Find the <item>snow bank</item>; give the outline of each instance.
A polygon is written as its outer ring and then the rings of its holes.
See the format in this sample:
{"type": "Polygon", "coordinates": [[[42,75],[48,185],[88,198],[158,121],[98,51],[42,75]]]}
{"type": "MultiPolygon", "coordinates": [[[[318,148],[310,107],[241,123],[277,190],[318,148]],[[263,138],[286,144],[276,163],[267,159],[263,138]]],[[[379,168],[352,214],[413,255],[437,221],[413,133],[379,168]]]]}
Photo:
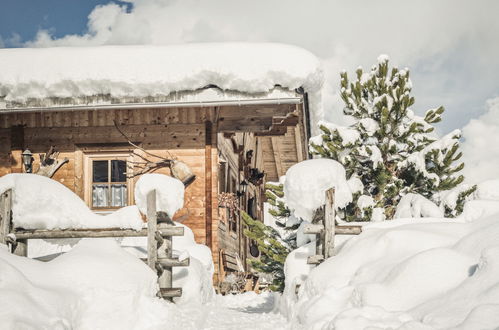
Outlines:
{"type": "Polygon", "coordinates": [[[82,240],[74,249],[52,261],[46,263],[10,254],[4,246],[0,246],[0,320],[4,329],[141,329],[167,326],[174,307],[155,296],[157,290],[156,275],[143,262],[126,252],[112,239],[82,240]]]}
{"type": "Polygon", "coordinates": [[[345,170],[339,162],[329,159],[313,159],[304,161],[294,165],[287,171],[284,185],[284,189],[286,204],[290,209],[294,211],[295,216],[311,221],[314,211],[318,208],[325,204],[325,192],[330,188],[335,188],[335,197],[334,195],[335,206],[339,208],[344,207],[352,200],[352,195],[345,176],[345,170]]]}
{"type": "Polygon", "coordinates": [[[47,229],[88,228],[131,228],[137,230],[141,229],[143,225],[138,208],[134,206],[125,207],[111,214],[103,216],[93,213],[81,199],[65,186],[54,180],[34,174],[10,174],[0,177],[0,194],[9,189],[13,189],[13,222],[15,226],[27,229],[47,229]]]}
{"type": "Polygon", "coordinates": [[[494,200],[499,201],[499,179],[495,180],[488,180],[477,184],[477,188],[474,194],[475,199],[486,200],[494,200]]]}
{"type": "MultiPolygon", "coordinates": [[[[208,302],[213,298],[214,294],[212,279],[214,271],[214,267],[210,249],[204,245],[195,243],[194,234],[190,228],[177,222],[175,226],[180,226],[184,227],[184,236],[177,236],[173,237],[173,256],[182,259],[190,256],[190,265],[187,267],[177,267],[173,268],[173,286],[183,288],[183,295],[179,298],[175,298],[176,303],[204,303],[208,302]]],[[[28,246],[28,257],[43,259],[47,256],[63,255],[72,249],[81,240],[77,239],[51,239],[47,240],[30,240],[28,246]]],[[[124,238],[116,238],[115,241],[125,250],[137,258],[147,258],[147,237],[126,237],[124,238]]],[[[97,243],[105,239],[85,239],[97,243]]]]}
{"type": "Polygon", "coordinates": [[[145,174],[140,177],[135,186],[135,202],[142,214],[147,214],[147,194],[156,189],[156,210],[166,212],[171,219],[177,211],[183,207],[184,201],[184,185],[180,180],[163,174],[145,174]]]}
{"type": "MultiPolygon", "coordinates": [[[[467,223],[460,219],[431,218],[427,219],[397,219],[393,221],[366,225],[362,234],[351,239],[336,250],[336,255],[312,270],[297,295],[286,288],[281,307],[295,323],[296,327],[302,326],[307,329],[415,329],[495,329],[499,323],[499,291],[493,288],[499,287],[499,251],[497,238],[499,234],[499,212],[491,216],[483,217],[467,223]]],[[[494,213],[495,208],[482,203],[482,214],[494,213]]],[[[297,272],[293,269],[290,274],[293,278],[297,272]]]]}

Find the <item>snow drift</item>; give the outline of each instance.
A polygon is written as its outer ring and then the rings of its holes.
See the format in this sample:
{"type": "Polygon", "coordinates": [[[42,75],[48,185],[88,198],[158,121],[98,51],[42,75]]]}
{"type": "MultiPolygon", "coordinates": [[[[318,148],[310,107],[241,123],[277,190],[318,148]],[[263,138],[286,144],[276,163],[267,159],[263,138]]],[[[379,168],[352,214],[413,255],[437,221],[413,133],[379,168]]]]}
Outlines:
{"type": "MultiPolygon", "coordinates": [[[[499,291],[495,289],[499,284],[499,213],[468,221],[463,217],[456,219],[434,218],[402,219],[366,225],[362,234],[352,238],[337,248],[336,255],[310,271],[310,275],[299,274],[304,280],[297,296],[292,288],[287,287],[280,307],[295,323],[308,329],[426,329],[496,329],[499,324],[499,291]]],[[[498,207],[484,202],[480,205],[483,215],[494,213],[498,207]]],[[[286,263],[293,263],[291,254],[286,263]]]]}

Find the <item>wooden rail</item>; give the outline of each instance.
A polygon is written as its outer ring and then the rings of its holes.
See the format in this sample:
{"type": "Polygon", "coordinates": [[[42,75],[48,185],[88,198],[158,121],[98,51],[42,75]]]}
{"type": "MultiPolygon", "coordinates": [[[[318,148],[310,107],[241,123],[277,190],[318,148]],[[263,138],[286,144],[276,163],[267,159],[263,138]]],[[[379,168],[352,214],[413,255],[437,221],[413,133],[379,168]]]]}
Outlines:
{"type": "Polygon", "coordinates": [[[28,239],[35,239],[93,238],[116,237],[147,237],[147,257],[145,261],[151,269],[157,273],[159,287],[158,296],[171,301],[175,297],[182,296],[182,288],[172,288],[173,276],[173,267],[182,267],[189,266],[190,262],[189,257],[182,260],[173,257],[172,236],[184,236],[184,228],[174,224],[164,213],[156,211],[156,191],[151,191],[147,196],[147,229],[138,230],[114,228],[86,229],[29,230],[14,228],[12,221],[12,191],[8,190],[0,196],[0,243],[11,245],[12,253],[21,256],[27,256],[28,239]]]}

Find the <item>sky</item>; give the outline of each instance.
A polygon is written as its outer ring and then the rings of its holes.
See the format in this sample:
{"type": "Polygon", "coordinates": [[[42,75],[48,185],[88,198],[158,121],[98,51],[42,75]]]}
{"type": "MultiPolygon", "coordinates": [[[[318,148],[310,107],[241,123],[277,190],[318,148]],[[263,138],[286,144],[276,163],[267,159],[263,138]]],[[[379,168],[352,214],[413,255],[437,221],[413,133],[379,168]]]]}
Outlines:
{"type": "Polygon", "coordinates": [[[359,0],[256,0],[248,1],[226,0],[134,0],[128,1],[68,0],[0,0],[0,47],[19,47],[82,46],[108,44],[174,44],[190,42],[255,41],[290,43],[308,49],[322,59],[327,77],[323,96],[325,107],[326,119],[343,124],[342,105],[338,95],[339,72],[344,69],[352,74],[359,65],[369,69],[375,62],[379,54],[388,54],[393,65],[410,68],[416,102],[413,108],[419,115],[429,109],[443,105],[447,110],[438,128],[439,133],[446,133],[456,128],[463,128],[472,120],[486,118],[490,108],[489,100],[499,96],[499,0],[420,0],[416,1],[394,0],[363,1],[359,0]]]}
{"type": "Polygon", "coordinates": [[[442,105],[448,110],[439,128],[443,133],[462,126],[485,111],[486,100],[499,95],[499,21],[495,16],[499,11],[499,1],[463,1],[455,0],[383,1],[265,0],[242,1],[226,0],[135,0],[130,2],[89,0],[0,0],[0,44],[6,47],[40,47],[66,45],[129,44],[173,44],[189,42],[232,41],[268,41],[294,44],[308,49],[324,60],[327,80],[325,99],[327,119],[341,121],[341,103],[338,97],[339,72],[343,69],[352,72],[360,65],[368,69],[382,52],[390,55],[393,64],[411,69],[417,113],[442,105]]]}

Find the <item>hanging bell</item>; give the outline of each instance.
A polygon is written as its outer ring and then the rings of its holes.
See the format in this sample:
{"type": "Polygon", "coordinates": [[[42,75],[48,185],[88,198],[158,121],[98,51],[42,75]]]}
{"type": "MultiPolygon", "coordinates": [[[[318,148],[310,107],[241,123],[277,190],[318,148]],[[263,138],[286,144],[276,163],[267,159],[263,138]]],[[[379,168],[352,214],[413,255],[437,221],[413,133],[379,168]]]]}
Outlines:
{"type": "Polygon", "coordinates": [[[180,180],[186,187],[194,181],[196,177],[192,172],[190,168],[183,162],[176,160],[172,160],[170,164],[170,168],[171,170],[172,176],[180,180]]]}

